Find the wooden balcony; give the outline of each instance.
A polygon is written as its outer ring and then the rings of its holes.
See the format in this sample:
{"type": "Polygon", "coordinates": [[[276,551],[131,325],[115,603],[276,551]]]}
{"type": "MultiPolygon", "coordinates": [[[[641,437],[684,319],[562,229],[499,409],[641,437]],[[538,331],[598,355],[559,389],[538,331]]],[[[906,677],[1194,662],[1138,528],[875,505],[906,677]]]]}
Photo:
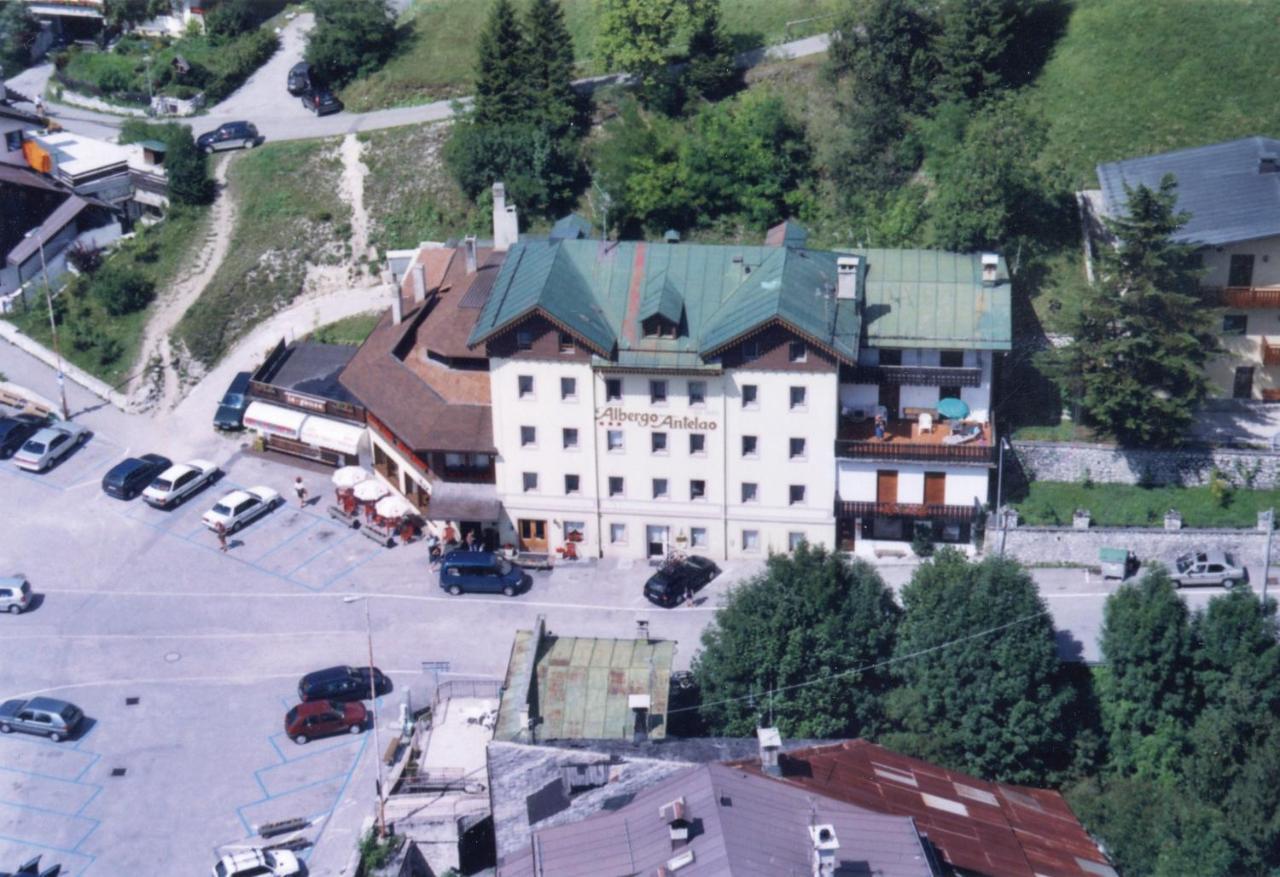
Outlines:
{"type": "Polygon", "coordinates": [[[922,432],[916,420],[889,420],[884,439],[876,438],[874,421],[869,419],[860,421],[842,421],[836,442],[835,455],[842,458],[904,462],[931,462],[970,465],[993,466],[997,460],[994,427],[990,424],[965,424],[966,428],[978,430],[976,435],[961,442],[953,435],[950,421],[935,422],[931,432],[922,432]]]}
{"type": "Polygon", "coordinates": [[[981,386],[982,368],[919,366],[859,366],[854,370],[853,382],[859,384],[877,384],[924,386],[945,386],[976,387],[981,386]]]}
{"type": "Polygon", "coordinates": [[[331,418],[362,424],[366,423],[366,410],[359,405],[316,396],[273,385],[256,380],[251,380],[248,395],[252,398],[276,403],[286,407],[307,411],[331,418]]]}
{"type": "Polygon", "coordinates": [[[1264,366],[1273,366],[1280,365],[1280,344],[1272,344],[1268,338],[1263,337],[1261,344],[1261,349],[1262,361],[1264,366]]]}
{"type": "Polygon", "coordinates": [[[1280,309],[1280,287],[1211,287],[1204,289],[1216,304],[1230,308],[1245,309],[1265,309],[1269,308],[1280,309]]]}
{"type": "Polygon", "coordinates": [[[858,518],[885,517],[909,517],[921,519],[942,520],[954,522],[968,522],[973,520],[977,510],[977,506],[927,504],[863,502],[836,500],[835,513],[837,520],[850,520],[858,518]]]}

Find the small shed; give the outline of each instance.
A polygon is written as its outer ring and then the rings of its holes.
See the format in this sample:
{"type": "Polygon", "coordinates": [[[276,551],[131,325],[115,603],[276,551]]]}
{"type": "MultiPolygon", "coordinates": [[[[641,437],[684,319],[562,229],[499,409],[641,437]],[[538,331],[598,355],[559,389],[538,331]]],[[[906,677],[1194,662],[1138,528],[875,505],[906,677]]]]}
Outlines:
{"type": "Polygon", "coordinates": [[[141,140],[138,145],[142,147],[144,159],[147,163],[155,165],[160,165],[164,163],[165,158],[167,151],[167,144],[158,140],[141,140]]]}

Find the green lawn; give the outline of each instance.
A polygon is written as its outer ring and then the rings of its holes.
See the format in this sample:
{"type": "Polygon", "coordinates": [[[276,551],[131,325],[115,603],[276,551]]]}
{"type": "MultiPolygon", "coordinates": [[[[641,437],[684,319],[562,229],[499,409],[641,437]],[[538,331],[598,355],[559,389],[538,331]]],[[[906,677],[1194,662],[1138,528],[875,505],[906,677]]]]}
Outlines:
{"type": "Polygon", "coordinates": [[[365,181],[364,200],[370,216],[370,241],[380,250],[416,247],[419,242],[461,237],[471,232],[483,237],[491,236],[491,220],[487,211],[478,208],[463,194],[440,162],[439,152],[451,129],[447,123],[381,130],[358,135],[364,143],[363,160],[368,169],[365,181]]]}
{"type": "Polygon", "coordinates": [[[1067,28],[1028,96],[1050,122],[1050,141],[1043,158],[1066,168],[1075,184],[1092,183],[1096,163],[1252,135],[1280,136],[1280,104],[1276,100],[1275,83],[1280,80],[1280,52],[1276,51],[1277,6],[1271,2],[1204,0],[1169,0],[1154,5],[1150,0],[1076,0],[1067,28]]]}
{"type": "MultiPolygon", "coordinates": [[[[121,386],[131,377],[151,308],[120,316],[110,316],[88,289],[85,280],[72,284],[59,296],[58,305],[63,314],[58,328],[61,351],[67,360],[114,386],[121,386]]],[[[173,281],[182,265],[189,259],[193,247],[203,240],[208,220],[208,208],[173,208],[165,221],[152,226],[140,227],[132,240],[125,241],[108,257],[111,264],[138,271],[153,282],[159,295],[173,281]]],[[[28,311],[5,315],[27,335],[48,347],[53,347],[46,307],[39,301],[28,311]]]]}
{"type": "Polygon", "coordinates": [[[349,254],[350,208],[338,193],[342,168],[337,139],[270,144],[234,158],[228,173],[230,192],[237,206],[235,227],[229,253],[200,297],[179,323],[176,334],[195,358],[206,364],[214,364],[232,342],[255,324],[291,302],[301,291],[309,264],[336,264],[349,254]]]}
{"type": "Polygon", "coordinates": [[[1189,527],[1251,527],[1256,525],[1257,511],[1280,506],[1280,490],[1230,490],[1224,504],[1219,504],[1208,487],[1179,488],[1175,487],[1145,488],[1131,485],[1097,484],[1087,487],[1079,483],[1031,482],[1027,496],[1014,504],[1027,525],[1069,525],[1075,508],[1090,510],[1094,526],[1161,526],[1166,510],[1176,509],[1183,514],[1184,524],[1189,527]]]}
{"type": "MultiPolygon", "coordinates": [[[[483,27],[491,4],[485,0],[417,0],[401,20],[407,35],[399,53],[378,72],[343,89],[341,96],[351,111],[365,111],[469,94],[473,77],[476,40],[483,27]]],[[[742,49],[805,36],[828,29],[831,15],[839,8],[838,0],[722,0],[723,19],[727,30],[742,49]],[[817,21],[802,21],[787,31],[786,22],[819,17],[817,21]]],[[[596,0],[562,0],[566,22],[573,40],[581,76],[603,73],[592,55],[596,31],[596,0]]],[[[522,11],[526,4],[522,2],[516,4],[522,11]]]]}
{"type": "Polygon", "coordinates": [[[319,343],[355,346],[361,345],[375,327],[381,316],[381,311],[351,316],[320,327],[309,334],[307,340],[319,343]]]}

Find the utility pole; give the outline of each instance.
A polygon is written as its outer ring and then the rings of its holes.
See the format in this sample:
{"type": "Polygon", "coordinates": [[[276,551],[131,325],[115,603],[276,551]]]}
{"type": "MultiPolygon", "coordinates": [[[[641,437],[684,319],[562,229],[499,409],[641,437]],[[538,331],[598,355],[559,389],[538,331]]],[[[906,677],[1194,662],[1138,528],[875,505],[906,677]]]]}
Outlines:
{"type": "Polygon", "coordinates": [[[999,440],[997,489],[996,512],[1000,529],[1000,538],[998,552],[1000,556],[1004,555],[1005,546],[1006,520],[1002,504],[1003,495],[1002,491],[1003,483],[1003,458],[1007,439],[1002,435],[999,440]]]}
{"type": "Polygon", "coordinates": [[[374,753],[376,769],[376,788],[378,803],[378,836],[380,840],[386,839],[384,780],[382,766],[383,758],[378,727],[377,698],[374,671],[374,662],[369,601],[367,596],[348,595],[343,598],[344,602],[354,602],[359,600],[364,602],[369,663],[369,695],[371,703],[372,724],[375,749],[374,753]]]}
{"type": "Polygon", "coordinates": [[[1275,531],[1275,512],[1274,507],[1268,510],[1267,519],[1267,538],[1264,563],[1264,572],[1262,586],[1262,603],[1265,610],[1271,561],[1271,555],[1274,531],[1275,531]]]}
{"type": "Polygon", "coordinates": [[[48,275],[46,257],[44,247],[44,240],[39,227],[26,236],[36,235],[37,243],[40,255],[42,270],[42,275],[51,330],[52,341],[57,363],[57,379],[59,387],[61,410],[63,419],[69,419],[69,410],[66,397],[63,360],[61,356],[52,299],[51,286],[48,275]]]}

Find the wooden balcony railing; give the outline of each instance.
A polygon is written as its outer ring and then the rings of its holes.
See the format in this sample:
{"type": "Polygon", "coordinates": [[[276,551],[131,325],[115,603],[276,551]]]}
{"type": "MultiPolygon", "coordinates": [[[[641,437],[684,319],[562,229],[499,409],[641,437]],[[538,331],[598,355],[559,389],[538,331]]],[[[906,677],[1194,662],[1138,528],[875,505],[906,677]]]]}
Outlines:
{"type": "Polygon", "coordinates": [[[897,462],[932,462],[995,466],[997,450],[994,428],[990,423],[972,427],[981,430],[977,435],[962,442],[956,442],[947,423],[935,423],[931,432],[922,432],[917,421],[891,420],[886,424],[886,433],[884,439],[875,437],[873,421],[842,422],[835,448],[836,457],[897,462]]]}
{"type": "Polygon", "coordinates": [[[250,397],[279,403],[292,408],[309,411],[329,417],[361,424],[366,423],[366,411],[362,406],[350,403],[320,397],[252,380],[250,384],[249,393],[250,397]]]}
{"type": "Polygon", "coordinates": [[[1261,343],[1262,361],[1265,366],[1271,366],[1280,365],[1280,344],[1273,344],[1265,336],[1261,343]]]}
{"type": "Polygon", "coordinates": [[[1280,308],[1280,287],[1210,287],[1205,290],[1216,304],[1232,308],[1247,309],[1280,308]]]}
{"type": "Polygon", "coordinates": [[[859,366],[854,371],[853,381],[858,384],[878,384],[924,386],[949,386],[976,387],[981,385],[982,372],[980,368],[921,366],[859,366]]]}
{"type": "Polygon", "coordinates": [[[837,500],[835,504],[835,514],[838,520],[848,520],[856,518],[883,517],[907,517],[965,522],[974,520],[977,506],[900,503],[884,503],[864,501],[843,501],[837,500]]]}

